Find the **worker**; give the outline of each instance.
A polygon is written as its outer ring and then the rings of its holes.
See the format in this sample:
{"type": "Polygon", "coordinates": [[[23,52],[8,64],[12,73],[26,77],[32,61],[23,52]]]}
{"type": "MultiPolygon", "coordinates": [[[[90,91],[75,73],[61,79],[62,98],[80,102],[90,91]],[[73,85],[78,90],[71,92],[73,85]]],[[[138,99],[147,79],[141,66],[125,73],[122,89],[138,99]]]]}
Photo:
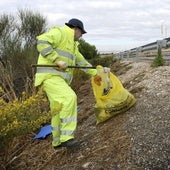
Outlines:
{"type": "MultiPolygon", "coordinates": [[[[53,138],[52,141],[52,145],[55,149],[61,146],[66,147],[71,147],[78,146],[79,142],[75,138],[75,133],[77,126],[77,97],[75,93],[70,86],[73,76],[74,68],[69,68],[66,66],[84,66],[91,67],[91,65],[81,54],[78,49],[78,41],[81,36],[86,33],[84,26],[81,20],[74,18],[67,23],[63,26],[59,27],[53,27],[48,31],[38,36],[37,37],[37,49],[39,53],[38,64],[55,64],[57,68],[43,67],[37,67],[37,71],[35,77],[35,86],[41,86],[45,92],[47,96],[50,103],[50,108],[52,119],[51,118],[52,134],[53,138]]],[[[96,77],[96,81],[100,82],[100,78],[97,74],[97,70],[92,68],[88,69],[81,69],[90,76],[96,77]]]]}

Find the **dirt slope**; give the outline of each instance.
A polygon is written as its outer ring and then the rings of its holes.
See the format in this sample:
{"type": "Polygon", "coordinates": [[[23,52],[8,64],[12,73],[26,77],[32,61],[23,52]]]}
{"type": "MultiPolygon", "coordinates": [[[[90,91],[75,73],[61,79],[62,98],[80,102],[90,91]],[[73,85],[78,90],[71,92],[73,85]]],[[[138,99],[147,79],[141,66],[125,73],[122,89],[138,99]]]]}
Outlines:
{"type": "Polygon", "coordinates": [[[118,66],[113,63],[112,70],[119,78],[127,89],[136,97],[137,101],[135,106],[125,113],[116,116],[103,123],[96,126],[96,118],[93,111],[93,108],[95,101],[91,87],[90,80],[85,81],[80,87],[78,91],[78,99],[80,108],[80,112],[78,116],[78,127],[76,136],[80,143],[80,147],[75,149],[68,150],[63,148],[55,150],[51,147],[51,136],[48,136],[47,139],[34,141],[33,138],[34,134],[30,134],[24,137],[15,139],[9,150],[7,156],[9,161],[7,168],[9,170],[15,169],[16,170],[41,170],[81,170],[85,169],[104,170],[153,170],[166,170],[170,169],[170,107],[169,103],[170,99],[170,66],[165,66],[157,68],[151,68],[149,63],[141,62],[134,63],[127,62],[123,62],[118,66]]]}

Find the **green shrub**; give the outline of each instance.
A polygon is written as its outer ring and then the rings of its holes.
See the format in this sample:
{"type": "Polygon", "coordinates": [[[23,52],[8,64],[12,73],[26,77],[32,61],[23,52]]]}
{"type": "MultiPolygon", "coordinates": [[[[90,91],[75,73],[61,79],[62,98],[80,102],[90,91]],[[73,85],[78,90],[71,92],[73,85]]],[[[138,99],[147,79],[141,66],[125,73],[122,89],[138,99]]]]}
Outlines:
{"type": "Polygon", "coordinates": [[[82,38],[79,40],[79,44],[80,43],[78,47],[80,52],[86,59],[90,59],[95,58],[98,56],[98,52],[95,46],[88,43],[83,39],[82,38]]]}
{"type": "Polygon", "coordinates": [[[162,48],[158,48],[158,53],[154,60],[153,61],[152,66],[154,67],[163,66],[165,62],[165,59],[164,61],[163,57],[161,49],[162,48]]]}
{"type": "Polygon", "coordinates": [[[11,101],[7,103],[2,99],[0,99],[0,148],[4,147],[5,146],[7,147],[10,142],[15,137],[26,134],[33,131],[37,130],[43,123],[47,123],[50,119],[50,116],[48,103],[46,98],[42,92],[39,92],[39,93],[26,99],[24,99],[24,92],[23,95],[23,99],[19,100],[11,101]]]}
{"type": "Polygon", "coordinates": [[[93,66],[102,65],[104,67],[110,67],[110,66],[113,62],[114,55],[105,55],[107,56],[102,56],[95,58],[91,59],[90,62],[93,66]]]}

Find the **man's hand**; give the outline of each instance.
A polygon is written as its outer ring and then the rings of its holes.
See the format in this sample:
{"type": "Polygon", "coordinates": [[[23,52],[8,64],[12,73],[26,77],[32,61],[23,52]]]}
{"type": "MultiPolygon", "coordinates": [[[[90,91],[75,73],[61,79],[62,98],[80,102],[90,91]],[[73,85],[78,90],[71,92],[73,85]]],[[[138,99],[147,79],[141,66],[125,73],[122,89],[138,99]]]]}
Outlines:
{"type": "Polygon", "coordinates": [[[63,61],[57,61],[55,62],[57,66],[58,68],[59,66],[59,69],[63,70],[67,69],[68,66],[66,65],[68,64],[63,61]]]}
{"type": "Polygon", "coordinates": [[[96,75],[94,78],[95,85],[96,83],[99,87],[101,84],[102,78],[100,77],[102,76],[96,75]]]}

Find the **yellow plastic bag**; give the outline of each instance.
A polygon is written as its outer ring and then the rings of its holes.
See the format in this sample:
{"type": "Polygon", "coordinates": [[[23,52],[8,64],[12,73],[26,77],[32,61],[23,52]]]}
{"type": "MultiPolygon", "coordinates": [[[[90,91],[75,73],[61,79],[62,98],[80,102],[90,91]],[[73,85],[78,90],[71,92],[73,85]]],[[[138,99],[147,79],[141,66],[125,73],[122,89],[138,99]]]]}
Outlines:
{"type": "Polygon", "coordinates": [[[96,103],[94,107],[94,111],[97,119],[97,124],[102,122],[117,114],[122,113],[126,111],[134,105],[136,101],[135,97],[123,87],[122,83],[119,80],[114,74],[110,72],[108,76],[108,72],[104,72],[104,70],[102,66],[97,66],[98,74],[99,75],[100,75],[102,79],[101,84],[100,86],[95,84],[93,76],[91,80],[94,95],[96,100],[96,103]]]}

